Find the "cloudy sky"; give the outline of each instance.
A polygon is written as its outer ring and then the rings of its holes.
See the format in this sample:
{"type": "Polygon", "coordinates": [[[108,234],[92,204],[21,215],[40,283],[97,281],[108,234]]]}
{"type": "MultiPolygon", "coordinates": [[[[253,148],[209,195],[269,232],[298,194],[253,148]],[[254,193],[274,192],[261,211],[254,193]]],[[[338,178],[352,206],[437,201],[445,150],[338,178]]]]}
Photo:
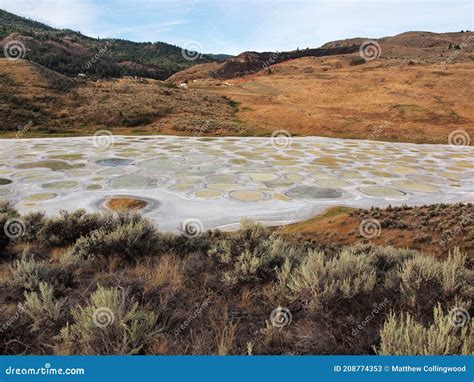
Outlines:
{"type": "Polygon", "coordinates": [[[418,1],[406,0],[360,1],[356,0],[334,1],[305,0],[301,1],[263,0],[217,0],[213,1],[191,0],[77,0],[0,0],[0,8],[19,15],[28,17],[59,28],[69,28],[94,37],[117,37],[137,41],[162,41],[182,46],[201,45],[203,52],[236,54],[246,50],[265,51],[280,51],[319,46],[328,41],[353,37],[381,37],[414,30],[441,32],[473,29],[474,9],[473,0],[418,1]]]}

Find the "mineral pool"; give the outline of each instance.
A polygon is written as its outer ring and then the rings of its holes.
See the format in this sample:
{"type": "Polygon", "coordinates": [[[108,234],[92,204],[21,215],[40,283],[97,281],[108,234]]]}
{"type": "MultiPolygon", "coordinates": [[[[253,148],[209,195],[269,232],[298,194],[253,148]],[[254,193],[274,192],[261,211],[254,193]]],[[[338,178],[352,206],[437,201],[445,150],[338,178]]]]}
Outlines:
{"type": "Polygon", "coordinates": [[[281,147],[270,138],[208,138],[161,136],[132,137],[114,136],[105,145],[91,137],[23,139],[3,139],[0,161],[0,198],[12,201],[21,212],[43,211],[47,214],[56,214],[62,209],[73,210],[81,207],[89,211],[122,209],[128,206],[155,221],[163,231],[178,231],[184,221],[191,219],[199,221],[204,228],[231,228],[237,226],[241,218],[246,217],[268,224],[282,224],[304,220],[331,206],[340,205],[358,207],[397,205],[418,205],[443,202],[473,202],[474,147],[443,145],[425,145],[308,137],[294,138],[281,147]]]}

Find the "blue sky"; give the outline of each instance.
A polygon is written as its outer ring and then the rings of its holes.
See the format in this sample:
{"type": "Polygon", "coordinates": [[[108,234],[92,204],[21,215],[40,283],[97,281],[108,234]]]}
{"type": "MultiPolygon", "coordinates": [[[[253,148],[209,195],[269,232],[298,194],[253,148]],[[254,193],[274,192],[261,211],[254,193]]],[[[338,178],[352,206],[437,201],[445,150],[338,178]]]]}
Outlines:
{"type": "Polygon", "coordinates": [[[353,37],[382,37],[412,30],[421,30],[438,32],[457,31],[464,29],[473,30],[473,0],[418,1],[402,0],[366,1],[348,0],[324,1],[312,0],[296,1],[230,0],[212,1],[190,0],[139,0],[135,1],[115,0],[0,0],[0,8],[44,22],[55,27],[73,29],[94,37],[116,37],[138,41],[162,41],[182,46],[197,47],[205,53],[220,53],[237,54],[245,50],[266,51],[281,51],[309,47],[317,47],[328,41],[353,37]]]}

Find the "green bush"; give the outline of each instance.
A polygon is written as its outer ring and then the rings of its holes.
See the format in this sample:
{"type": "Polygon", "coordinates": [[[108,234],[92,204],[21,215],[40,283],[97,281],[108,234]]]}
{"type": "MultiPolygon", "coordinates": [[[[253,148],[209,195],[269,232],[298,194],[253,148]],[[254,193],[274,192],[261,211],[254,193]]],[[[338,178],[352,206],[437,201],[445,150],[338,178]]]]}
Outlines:
{"type": "Polygon", "coordinates": [[[159,251],[161,239],[153,224],[145,219],[137,222],[128,222],[123,224],[119,224],[110,232],[100,229],[94,231],[87,236],[81,237],[76,243],[73,249],[74,253],[84,258],[89,258],[93,257],[106,258],[114,255],[118,255],[125,260],[130,261],[159,251]]]}
{"type": "Polygon", "coordinates": [[[242,230],[228,238],[215,241],[208,252],[212,258],[225,267],[224,278],[224,282],[229,285],[235,286],[254,281],[259,282],[266,281],[275,278],[276,274],[275,270],[282,266],[286,259],[295,259],[305,254],[305,250],[295,245],[292,246],[281,238],[271,235],[269,229],[261,225],[248,220],[243,220],[241,223],[242,230]]]}
{"type": "Polygon", "coordinates": [[[260,243],[258,247],[254,249],[252,253],[246,250],[236,257],[234,257],[233,268],[230,272],[226,272],[225,276],[230,276],[227,281],[234,280],[233,284],[249,282],[252,278],[261,282],[266,282],[275,279],[277,275],[277,271],[283,266],[286,260],[288,260],[295,264],[307,255],[307,250],[296,245],[292,245],[277,237],[273,237],[260,243]]]}
{"type": "Polygon", "coordinates": [[[25,292],[25,301],[26,313],[32,321],[31,328],[35,332],[56,326],[64,323],[66,312],[64,308],[64,304],[65,300],[59,300],[54,297],[54,287],[44,282],[39,282],[39,292],[25,292]]]}
{"type": "Polygon", "coordinates": [[[404,303],[408,306],[409,310],[416,318],[429,317],[430,313],[437,302],[441,302],[444,307],[454,302],[455,299],[462,299],[467,300],[471,299],[473,290],[472,285],[473,271],[466,268],[466,257],[460,254],[456,249],[452,255],[451,253],[446,261],[441,262],[430,256],[425,256],[419,255],[407,261],[401,269],[400,273],[402,298],[404,303]]]}
{"type": "Polygon", "coordinates": [[[72,311],[73,324],[65,326],[61,331],[60,337],[64,342],[64,351],[68,354],[83,354],[87,355],[94,354],[140,354],[154,338],[157,333],[157,319],[154,313],[146,312],[139,307],[137,302],[134,302],[127,291],[122,289],[99,287],[91,296],[89,305],[84,307],[80,306],[72,311]]]}
{"type": "Polygon", "coordinates": [[[38,234],[39,241],[48,246],[53,247],[60,247],[73,244],[82,236],[88,235],[89,233],[102,227],[107,221],[108,217],[99,213],[89,214],[83,209],[79,209],[71,213],[66,211],[61,211],[59,216],[47,220],[38,234]]]}
{"type": "Polygon", "coordinates": [[[331,306],[336,303],[340,303],[344,300],[353,299],[359,295],[372,292],[376,284],[376,269],[369,257],[354,255],[349,249],[345,249],[336,256],[332,257],[328,256],[323,253],[311,251],[308,256],[299,267],[294,270],[287,282],[287,286],[290,298],[294,299],[298,299],[307,305],[321,304],[331,306]]]}
{"type": "Polygon", "coordinates": [[[35,260],[32,258],[22,258],[13,262],[13,266],[10,267],[11,271],[11,277],[8,282],[9,285],[13,287],[28,291],[33,291],[37,289],[41,281],[47,280],[48,269],[44,262],[35,260]]]}
{"type": "Polygon", "coordinates": [[[427,327],[420,323],[415,321],[411,315],[407,313],[398,317],[393,313],[390,314],[388,319],[385,323],[381,332],[381,340],[379,354],[384,355],[426,355],[473,354],[473,320],[469,319],[465,324],[459,327],[453,324],[452,317],[443,314],[442,307],[439,305],[434,308],[434,320],[433,324],[427,327]]]}
{"type": "Polygon", "coordinates": [[[33,242],[38,241],[38,235],[43,227],[45,222],[44,213],[36,212],[37,213],[32,213],[25,215],[22,217],[25,227],[25,232],[21,239],[26,242],[33,242]]]}
{"type": "Polygon", "coordinates": [[[19,214],[9,201],[0,201],[0,256],[4,256],[6,254],[6,250],[8,245],[12,239],[5,234],[4,228],[6,223],[11,219],[19,217],[19,214]]]}
{"type": "Polygon", "coordinates": [[[78,267],[70,265],[66,266],[60,262],[59,266],[49,264],[40,260],[36,260],[31,251],[28,245],[23,251],[21,258],[14,261],[12,266],[10,266],[11,276],[7,283],[13,290],[29,291],[33,291],[37,290],[41,282],[46,282],[52,285],[60,293],[72,285],[73,279],[73,271],[78,267]]]}

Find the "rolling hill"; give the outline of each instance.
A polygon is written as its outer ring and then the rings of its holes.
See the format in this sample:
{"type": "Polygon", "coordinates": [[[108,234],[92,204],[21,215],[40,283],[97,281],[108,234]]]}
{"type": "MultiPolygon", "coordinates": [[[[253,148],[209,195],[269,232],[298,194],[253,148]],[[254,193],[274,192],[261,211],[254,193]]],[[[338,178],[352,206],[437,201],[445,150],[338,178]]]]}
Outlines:
{"type": "Polygon", "coordinates": [[[371,62],[370,54],[374,54],[376,58],[384,61],[386,65],[397,65],[401,63],[422,64],[441,64],[447,61],[455,61],[459,63],[473,62],[474,56],[474,33],[467,31],[453,33],[408,32],[393,36],[376,39],[364,38],[360,37],[329,42],[317,49],[305,49],[287,52],[245,52],[235,57],[231,57],[222,62],[209,64],[204,63],[182,71],[170,77],[168,81],[177,82],[188,81],[196,79],[231,79],[259,72],[270,73],[275,65],[304,57],[320,57],[355,54],[353,65],[364,63],[364,60],[357,60],[362,45],[367,42],[374,49],[366,54],[370,56],[366,59],[371,62]]]}
{"type": "Polygon", "coordinates": [[[165,79],[174,73],[199,63],[213,62],[219,59],[204,55],[200,55],[194,59],[192,52],[188,52],[192,60],[186,59],[180,47],[162,42],[145,42],[139,43],[118,39],[101,39],[88,37],[79,32],[66,29],[56,29],[41,23],[18,16],[0,9],[0,46],[3,58],[5,45],[13,42],[23,44],[26,51],[22,51],[24,58],[66,75],[71,76],[77,76],[79,72],[95,78],[118,77],[125,75],[136,76],[158,79],[165,79]]]}

